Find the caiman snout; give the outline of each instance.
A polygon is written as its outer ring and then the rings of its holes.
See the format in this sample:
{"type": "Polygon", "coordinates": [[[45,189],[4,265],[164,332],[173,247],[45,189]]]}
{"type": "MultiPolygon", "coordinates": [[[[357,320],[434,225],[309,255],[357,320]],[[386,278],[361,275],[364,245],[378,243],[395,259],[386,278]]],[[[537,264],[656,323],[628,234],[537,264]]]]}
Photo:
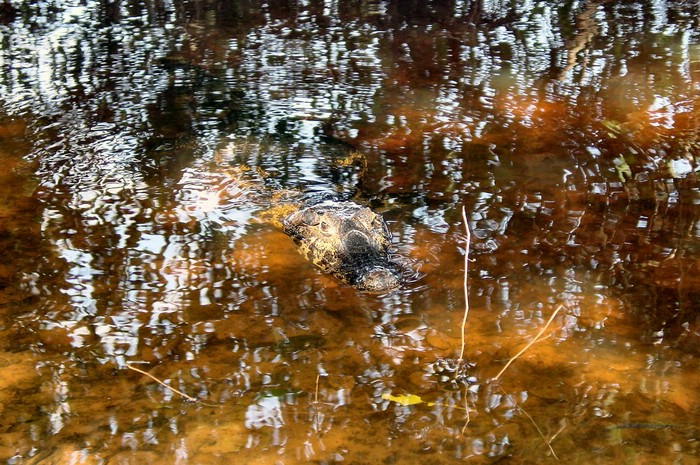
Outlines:
{"type": "Polygon", "coordinates": [[[359,290],[375,293],[382,293],[390,291],[396,288],[400,285],[400,277],[397,271],[391,268],[379,267],[375,267],[363,273],[359,278],[355,286],[359,290]]]}

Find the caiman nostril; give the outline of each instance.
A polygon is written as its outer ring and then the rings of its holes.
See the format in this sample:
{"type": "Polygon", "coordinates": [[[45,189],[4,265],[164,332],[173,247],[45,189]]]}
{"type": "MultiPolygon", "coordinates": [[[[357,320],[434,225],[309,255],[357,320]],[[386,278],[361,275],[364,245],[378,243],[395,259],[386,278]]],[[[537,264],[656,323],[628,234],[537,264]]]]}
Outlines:
{"type": "Polygon", "coordinates": [[[380,268],[374,268],[363,274],[356,285],[357,288],[361,290],[376,293],[380,293],[387,292],[394,289],[400,285],[400,276],[396,270],[389,268],[378,267],[380,268]]]}

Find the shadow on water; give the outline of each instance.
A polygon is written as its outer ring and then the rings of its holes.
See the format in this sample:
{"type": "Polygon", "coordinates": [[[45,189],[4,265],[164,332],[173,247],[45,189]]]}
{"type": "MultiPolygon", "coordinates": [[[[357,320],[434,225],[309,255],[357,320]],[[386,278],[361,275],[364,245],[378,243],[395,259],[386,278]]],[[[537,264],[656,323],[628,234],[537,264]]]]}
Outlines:
{"type": "Polygon", "coordinates": [[[506,1],[358,2],[19,2],[0,3],[0,159],[5,168],[0,177],[0,460],[6,463],[452,463],[457,462],[694,463],[698,456],[700,234],[698,177],[700,12],[692,2],[510,2],[506,1]],[[371,206],[389,222],[395,252],[412,271],[399,292],[366,296],[313,268],[275,224],[280,212],[308,193],[335,193],[371,206]],[[461,207],[467,207],[472,239],[465,366],[454,369],[461,346],[465,238],[461,207]],[[563,309],[545,334],[496,381],[493,376],[537,333],[560,304],[563,309]],[[130,364],[200,402],[193,403],[149,377],[127,368],[130,364]],[[340,164],[354,150],[365,160],[356,166],[340,164]]]}

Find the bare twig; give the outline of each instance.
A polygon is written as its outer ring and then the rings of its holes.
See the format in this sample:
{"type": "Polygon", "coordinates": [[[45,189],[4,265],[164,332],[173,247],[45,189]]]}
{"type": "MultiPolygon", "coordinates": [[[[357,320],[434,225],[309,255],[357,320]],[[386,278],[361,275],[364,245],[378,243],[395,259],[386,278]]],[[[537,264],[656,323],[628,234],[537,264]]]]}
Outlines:
{"type": "Polygon", "coordinates": [[[161,385],[165,387],[173,392],[178,394],[188,400],[192,402],[198,402],[198,399],[194,398],[168,385],[151,374],[140,369],[135,367],[128,363],[126,363],[127,368],[142,374],[152,379],[161,385]]]}
{"type": "Polygon", "coordinates": [[[507,362],[505,366],[501,370],[493,379],[494,382],[499,379],[499,378],[511,364],[515,360],[519,357],[537,341],[547,329],[555,317],[558,313],[564,306],[560,305],[552,314],[549,319],[545,325],[540,331],[529,343],[507,362]]]}
{"type": "MultiPolygon", "coordinates": [[[[465,207],[462,206],[462,214],[466,235],[466,239],[464,265],[464,276],[463,285],[465,306],[463,318],[461,326],[461,345],[460,354],[458,362],[458,367],[462,364],[466,345],[466,324],[469,310],[468,287],[468,268],[471,236],[466,213],[465,207]]],[[[463,435],[470,421],[468,394],[468,387],[465,390],[465,401],[466,421],[462,429],[462,433],[463,435]]]]}
{"type": "Polygon", "coordinates": [[[314,400],[310,407],[310,411],[313,415],[312,420],[312,427],[314,431],[319,432],[323,423],[323,419],[319,403],[319,392],[320,372],[316,377],[316,382],[315,389],[314,400]]]}
{"type": "Polygon", "coordinates": [[[560,422],[560,427],[549,439],[550,443],[554,441],[558,436],[560,434],[564,431],[568,425],[568,423],[564,420],[560,422]]]}
{"type": "MultiPolygon", "coordinates": [[[[559,461],[558,457],[553,449],[551,445],[551,440],[547,440],[543,433],[537,424],[534,420],[522,406],[516,401],[516,404],[519,410],[528,418],[547,445],[551,452],[554,458],[559,461]]],[[[506,392],[499,386],[499,388],[504,395],[507,396],[506,392]]],[[[563,429],[561,429],[555,434],[558,434],[563,429]]]]}
{"type": "Polygon", "coordinates": [[[316,404],[318,404],[318,400],[319,384],[320,374],[317,374],[316,381],[315,391],[314,402],[316,404]]]}
{"type": "Polygon", "coordinates": [[[469,425],[470,421],[470,414],[468,398],[468,388],[466,388],[465,391],[465,405],[466,417],[466,421],[461,431],[462,435],[464,435],[467,427],[469,425]]]}
{"type": "Polygon", "coordinates": [[[537,424],[531,416],[519,405],[518,407],[520,411],[522,411],[528,418],[534,426],[539,434],[545,442],[547,445],[554,458],[558,461],[559,461],[558,457],[555,452],[550,443],[544,435],[543,433],[537,424]]]}
{"type": "Polygon", "coordinates": [[[466,343],[465,338],[466,324],[469,310],[468,287],[467,285],[468,281],[468,266],[471,236],[466,213],[465,207],[462,206],[462,214],[466,235],[466,239],[464,263],[464,279],[463,283],[465,306],[465,308],[461,328],[461,348],[458,365],[461,364],[463,360],[466,343]]]}

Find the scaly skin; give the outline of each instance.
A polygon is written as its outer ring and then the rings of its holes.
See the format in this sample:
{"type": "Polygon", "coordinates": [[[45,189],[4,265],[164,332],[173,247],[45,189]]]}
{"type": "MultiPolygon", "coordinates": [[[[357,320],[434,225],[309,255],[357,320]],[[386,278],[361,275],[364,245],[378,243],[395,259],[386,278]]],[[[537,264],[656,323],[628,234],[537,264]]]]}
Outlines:
{"type": "Polygon", "coordinates": [[[400,274],[396,266],[390,259],[388,252],[391,236],[384,220],[370,209],[348,201],[326,200],[322,202],[308,205],[284,219],[284,232],[294,239],[301,254],[322,270],[333,275],[360,290],[375,293],[384,293],[394,289],[400,285],[400,274]]]}

